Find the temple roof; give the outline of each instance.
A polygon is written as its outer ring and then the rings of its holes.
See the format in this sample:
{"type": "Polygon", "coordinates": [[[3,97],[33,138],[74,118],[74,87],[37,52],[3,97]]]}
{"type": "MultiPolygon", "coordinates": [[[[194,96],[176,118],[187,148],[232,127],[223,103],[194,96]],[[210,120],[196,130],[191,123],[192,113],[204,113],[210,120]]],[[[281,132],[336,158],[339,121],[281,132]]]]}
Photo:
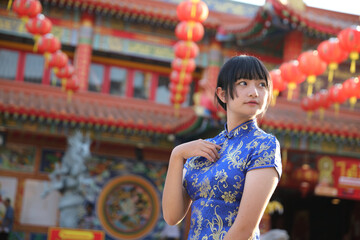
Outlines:
{"type": "MultiPolygon", "coordinates": [[[[117,97],[104,94],[85,92],[79,92],[73,95],[71,102],[67,102],[67,95],[60,88],[23,82],[17,82],[6,80],[0,80],[0,113],[4,116],[21,118],[26,121],[48,120],[56,123],[69,122],[76,124],[86,124],[94,127],[97,126],[111,128],[123,128],[165,134],[181,134],[192,129],[199,122],[199,117],[192,108],[181,108],[176,116],[173,106],[158,104],[145,100],[117,97]]],[[[279,98],[276,105],[269,108],[261,124],[269,128],[334,136],[352,138],[360,138],[360,112],[342,109],[338,115],[332,110],[326,111],[323,121],[319,121],[319,115],[315,114],[312,119],[308,118],[307,113],[300,108],[300,103],[296,101],[289,102],[284,99],[279,98]]]]}
{"type": "Polygon", "coordinates": [[[24,82],[17,82],[5,80],[0,80],[0,113],[8,115],[17,116],[21,115],[23,120],[42,120],[46,119],[57,122],[71,122],[77,124],[89,124],[93,126],[103,126],[119,128],[125,128],[163,134],[176,134],[189,128],[196,123],[197,117],[194,111],[190,108],[181,108],[177,113],[173,106],[159,104],[146,100],[118,97],[105,94],[86,92],[79,92],[73,95],[70,102],[67,99],[67,94],[58,87],[47,86],[43,85],[24,82]]]}

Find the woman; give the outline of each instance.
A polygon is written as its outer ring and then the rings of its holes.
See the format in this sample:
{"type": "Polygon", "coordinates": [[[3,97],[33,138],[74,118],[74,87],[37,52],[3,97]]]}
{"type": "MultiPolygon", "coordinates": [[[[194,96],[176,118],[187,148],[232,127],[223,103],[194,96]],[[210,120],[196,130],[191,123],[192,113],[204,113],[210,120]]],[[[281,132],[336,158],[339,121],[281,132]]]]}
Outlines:
{"type": "Polygon", "coordinates": [[[268,202],[276,187],[281,175],[281,168],[280,145],[275,137],[262,131],[257,125],[257,118],[264,114],[271,100],[272,84],[268,71],[262,63],[255,57],[242,55],[234,57],[227,61],[221,69],[218,78],[215,94],[218,103],[226,110],[227,122],[223,131],[213,138],[205,140],[200,139],[179,145],[172,150],[163,193],[162,203],[164,219],[170,225],[178,224],[185,216],[191,205],[191,224],[188,239],[222,239],[226,240],[259,239],[259,231],[258,226],[268,202]]]}

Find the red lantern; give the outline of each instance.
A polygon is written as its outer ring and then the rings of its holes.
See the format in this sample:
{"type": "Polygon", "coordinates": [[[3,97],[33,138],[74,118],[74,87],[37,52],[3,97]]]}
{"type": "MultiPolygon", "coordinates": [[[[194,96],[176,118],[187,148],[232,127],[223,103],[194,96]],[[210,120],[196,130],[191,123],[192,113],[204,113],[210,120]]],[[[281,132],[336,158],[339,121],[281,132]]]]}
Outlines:
{"type": "Polygon", "coordinates": [[[204,28],[202,24],[198,22],[190,21],[182,21],[176,26],[175,33],[178,39],[186,41],[192,41],[196,42],[202,39],[204,35],[204,28]]]}
{"type": "Polygon", "coordinates": [[[307,94],[309,97],[312,93],[313,85],[314,84],[316,80],[316,76],[321,74],[325,71],[327,66],[326,62],[322,61],[320,57],[319,56],[317,51],[310,50],[305,52],[300,55],[298,59],[299,63],[299,69],[307,76],[308,90],[307,94]]]}
{"type": "Polygon", "coordinates": [[[315,110],[316,110],[317,107],[315,103],[314,98],[313,96],[309,96],[305,97],[301,100],[300,107],[309,114],[308,117],[311,117],[312,112],[315,110]]]}
{"type": "Polygon", "coordinates": [[[322,89],[314,95],[313,100],[314,98],[314,106],[315,104],[316,108],[319,108],[320,114],[320,119],[322,120],[324,116],[325,110],[326,109],[330,106],[331,102],[329,100],[329,95],[327,90],[326,89],[322,89]]]}
{"type": "MultiPolygon", "coordinates": [[[[182,104],[185,100],[186,96],[182,95],[179,93],[175,94],[172,94],[170,98],[171,103],[175,105],[176,105],[182,104]]],[[[179,106],[175,106],[177,107],[179,106]]]]}
{"type": "Polygon", "coordinates": [[[335,110],[337,114],[339,110],[339,104],[340,104],[344,103],[347,99],[347,97],[342,89],[342,84],[334,84],[329,90],[329,100],[330,102],[335,104],[335,110]]]}
{"type": "Polygon", "coordinates": [[[194,58],[198,55],[199,51],[199,49],[197,45],[194,42],[190,41],[178,41],[174,46],[175,56],[182,59],[190,59],[194,58]]]}
{"type": "Polygon", "coordinates": [[[179,72],[184,71],[187,73],[190,73],[194,71],[196,67],[195,60],[193,59],[184,59],[176,58],[172,61],[171,65],[172,69],[173,69],[179,72]]]}
{"type": "Polygon", "coordinates": [[[340,48],[339,41],[337,38],[331,38],[328,40],[324,41],[320,43],[317,49],[318,51],[319,57],[328,64],[329,70],[328,80],[331,86],[333,80],[334,72],[338,67],[338,63],[339,63],[343,61],[348,57],[348,53],[344,51],[340,48]]]}
{"type": "Polygon", "coordinates": [[[181,22],[182,21],[194,21],[201,22],[205,21],[208,16],[209,12],[207,5],[203,2],[198,0],[197,1],[191,0],[193,1],[184,1],[179,4],[177,8],[177,15],[181,22]]]}
{"type": "Polygon", "coordinates": [[[281,91],[285,90],[286,88],[286,84],[282,79],[281,75],[281,71],[279,69],[275,69],[271,71],[269,73],[272,80],[273,86],[273,95],[272,104],[275,105],[276,101],[276,99],[281,91]]]}
{"type": "Polygon", "coordinates": [[[170,75],[170,80],[172,83],[179,84],[177,83],[187,84],[187,85],[191,83],[192,78],[191,74],[184,72],[179,72],[175,70],[173,70],[170,75]]]}
{"type": "Polygon", "coordinates": [[[39,14],[42,10],[42,8],[41,3],[37,0],[15,0],[12,7],[13,11],[17,14],[17,16],[21,18],[23,22],[25,22],[30,18],[32,18],[39,14]]]}
{"type": "Polygon", "coordinates": [[[44,35],[51,32],[52,24],[50,20],[42,14],[38,14],[36,17],[29,19],[29,20],[26,24],[26,28],[28,32],[34,35],[35,44],[34,45],[34,52],[37,52],[38,43],[40,36],[44,35]]]}
{"type": "Polygon", "coordinates": [[[49,63],[49,67],[50,67],[54,68],[54,72],[55,74],[58,70],[58,69],[62,68],[66,66],[68,62],[68,56],[60,50],[57,51],[51,55],[49,63]]]}
{"type": "Polygon", "coordinates": [[[180,94],[184,96],[186,96],[188,94],[189,90],[190,90],[189,85],[182,84],[178,84],[170,83],[169,85],[169,89],[170,91],[173,95],[180,94]]]}
{"type": "Polygon", "coordinates": [[[61,48],[61,45],[59,40],[50,33],[49,33],[40,37],[38,46],[38,50],[39,52],[44,54],[45,60],[45,66],[47,67],[48,62],[51,54],[55,52],[61,48]]]}
{"type": "Polygon", "coordinates": [[[77,77],[74,73],[74,75],[72,75],[70,79],[67,80],[65,86],[65,90],[68,94],[68,102],[70,102],[72,97],[73,93],[77,92],[79,88],[79,82],[77,77]]]}
{"type": "Polygon", "coordinates": [[[293,61],[286,62],[281,65],[280,68],[282,80],[287,84],[288,90],[288,100],[292,99],[292,94],[295,89],[296,89],[296,85],[301,83],[305,80],[306,76],[301,72],[298,66],[299,66],[299,62],[297,60],[293,60],[293,61]]]}
{"type": "Polygon", "coordinates": [[[57,77],[61,79],[61,84],[64,91],[65,89],[66,79],[70,78],[73,74],[74,74],[75,70],[73,66],[68,64],[64,67],[59,69],[55,74],[57,77]]]}
{"type": "Polygon", "coordinates": [[[342,90],[347,98],[349,98],[350,106],[351,104],[351,109],[353,109],[357,101],[357,95],[360,90],[359,78],[350,78],[345,81],[342,86],[342,90]]]}
{"type": "Polygon", "coordinates": [[[339,43],[340,47],[345,51],[350,53],[349,58],[350,56],[351,62],[350,71],[351,73],[355,73],[356,69],[356,62],[359,58],[360,44],[360,26],[355,26],[344,29],[338,35],[339,43]]]}

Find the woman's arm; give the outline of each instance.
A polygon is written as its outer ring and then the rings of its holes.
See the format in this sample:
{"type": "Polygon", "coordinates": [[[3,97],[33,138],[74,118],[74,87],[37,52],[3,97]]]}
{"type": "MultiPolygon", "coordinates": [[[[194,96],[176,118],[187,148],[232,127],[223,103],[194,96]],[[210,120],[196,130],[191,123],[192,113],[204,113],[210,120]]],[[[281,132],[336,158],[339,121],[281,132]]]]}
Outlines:
{"type": "Polygon", "coordinates": [[[274,168],[263,168],[251,170],[247,173],[245,183],[244,190],[239,209],[237,216],[233,225],[225,236],[224,240],[230,240],[234,239],[241,240],[248,240],[252,238],[261,219],[268,203],[276,187],[279,180],[278,174],[274,168]]]}
{"type": "Polygon", "coordinates": [[[206,158],[211,161],[215,161],[219,158],[218,151],[221,147],[213,143],[206,141],[200,139],[190,142],[182,144],[174,148],[171,154],[169,162],[168,170],[166,178],[163,192],[162,203],[163,215],[166,222],[170,225],[174,225],[179,223],[185,216],[191,204],[191,200],[189,196],[183,186],[183,164],[185,159],[195,156],[201,156],[206,158]]]}

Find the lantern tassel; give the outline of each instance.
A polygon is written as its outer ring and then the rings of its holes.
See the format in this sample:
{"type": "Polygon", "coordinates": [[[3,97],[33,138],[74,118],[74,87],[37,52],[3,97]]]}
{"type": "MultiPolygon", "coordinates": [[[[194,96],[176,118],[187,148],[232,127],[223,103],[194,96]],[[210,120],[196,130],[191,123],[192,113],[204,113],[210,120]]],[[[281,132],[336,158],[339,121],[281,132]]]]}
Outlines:
{"type": "Polygon", "coordinates": [[[314,75],[310,75],[310,77],[309,75],[307,79],[308,87],[307,96],[311,96],[313,91],[313,84],[314,84],[316,80],[316,76],[314,75]]]}
{"type": "Polygon", "coordinates": [[[321,107],[319,110],[320,116],[320,120],[323,121],[325,112],[325,109],[321,107]]]}
{"type": "Polygon", "coordinates": [[[307,114],[307,120],[310,121],[312,117],[313,112],[312,111],[308,111],[307,114]]]}
{"type": "Polygon", "coordinates": [[[70,90],[67,92],[67,102],[70,103],[71,103],[73,92],[74,91],[70,90]]]}
{"type": "Polygon", "coordinates": [[[12,4],[12,0],[9,0],[8,3],[7,7],[7,11],[9,11],[11,8],[12,4]]]}
{"type": "Polygon", "coordinates": [[[356,60],[360,59],[359,58],[359,53],[357,52],[351,52],[349,56],[351,60],[350,71],[351,73],[355,73],[356,71],[356,60]]]}
{"type": "Polygon", "coordinates": [[[340,107],[340,104],[339,103],[335,103],[334,105],[336,117],[338,115],[340,107]]]}
{"type": "Polygon", "coordinates": [[[334,73],[337,68],[338,68],[338,64],[336,63],[330,63],[329,66],[329,72],[328,77],[329,87],[333,86],[332,85],[333,80],[334,76],[334,73]]]}
{"type": "Polygon", "coordinates": [[[355,104],[356,106],[357,98],[356,96],[352,96],[352,98],[351,96],[349,100],[350,104],[351,110],[354,110],[355,104]]]}
{"type": "Polygon", "coordinates": [[[296,84],[292,82],[293,83],[289,83],[288,86],[288,93],[287,100],[291,100],[293,96],[293,92],[296,88],[296,84]]]}
{"type": "Polygon", "coordinates": [[[273,90],[273,94],[271,104],[273,106],[277,105],[276,104],[276,100],[279,94],[279,90],[273,90]]]}

